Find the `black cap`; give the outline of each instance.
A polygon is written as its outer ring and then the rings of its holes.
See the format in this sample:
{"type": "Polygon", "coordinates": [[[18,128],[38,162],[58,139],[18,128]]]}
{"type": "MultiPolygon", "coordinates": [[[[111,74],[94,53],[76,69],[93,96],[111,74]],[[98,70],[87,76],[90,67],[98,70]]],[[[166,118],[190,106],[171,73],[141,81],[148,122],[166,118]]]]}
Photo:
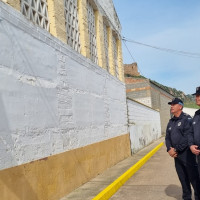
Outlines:
{"type": "Polygon", "coordinates": [[[171,102],[168,102],[169,105],[174,104],[179,104],[183,106],[184,105],[182,100],[178,98],[174,98],[174,100],[173,98],[171,102]]]}
{"type": "Polygon", "coordinates": [[[200,95],[200,86],[196,88],[196,93],[192,94],[193,95],[200,95]]]}

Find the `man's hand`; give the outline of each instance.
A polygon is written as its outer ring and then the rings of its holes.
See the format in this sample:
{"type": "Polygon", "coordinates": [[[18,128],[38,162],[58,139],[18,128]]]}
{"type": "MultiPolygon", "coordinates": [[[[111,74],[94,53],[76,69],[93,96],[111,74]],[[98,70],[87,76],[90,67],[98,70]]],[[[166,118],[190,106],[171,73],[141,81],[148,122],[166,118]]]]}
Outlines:
{"type": "Polygon", "coordinates": [[[171,157],[176,158],[178,155],[174,148],[170,147],[170,150],[168,152],[171,157]]]}
{"type": "Polygon", "coordinates": [[[199,150],[197,145],[191,145],[190,148],[191,152],[196,155],[199,155],[200,154],[200,150],[199,150]]]}

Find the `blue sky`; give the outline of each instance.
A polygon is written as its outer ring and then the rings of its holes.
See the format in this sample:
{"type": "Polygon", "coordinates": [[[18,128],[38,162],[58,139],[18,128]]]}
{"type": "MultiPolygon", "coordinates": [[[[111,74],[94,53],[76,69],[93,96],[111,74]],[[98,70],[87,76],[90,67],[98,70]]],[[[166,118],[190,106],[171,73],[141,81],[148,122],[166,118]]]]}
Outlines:
{"type": "MultiPolygon", "coordinates": [[[[133,43],[125,42],[134,59],[138,64],[139,70],[141,74],[164,85],[181,90],[187,94],[195,93],[195,88],[200,85],[200,0],[113,0],[114,5],[118,15],[122,28],[122,34],[125,38],[146,44],[158,47],[199,54],[198,58],[193,58],[189,56],[183,56],[163,51],[158,50],[133,43]]],[[[123,43],[123,59],[125,64],[129,64],[134,62],[123,43]]]]}

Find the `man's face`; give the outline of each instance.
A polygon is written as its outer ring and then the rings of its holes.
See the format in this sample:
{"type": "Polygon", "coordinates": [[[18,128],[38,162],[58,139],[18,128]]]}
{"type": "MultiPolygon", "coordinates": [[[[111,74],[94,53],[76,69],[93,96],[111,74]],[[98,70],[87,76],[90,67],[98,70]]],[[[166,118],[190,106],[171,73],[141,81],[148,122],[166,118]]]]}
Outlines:
{"type": "Polygon", "coordinates": [[[198,93],[196,96],[196,103],[199,107],[200,105],[200,95],[198,93]]]}
{"type": "Polygon", "coordinates": [[[179,104],[171,104],[171,112],[172,114],[176,113],[181,110],[182,106],[179,104]]]}

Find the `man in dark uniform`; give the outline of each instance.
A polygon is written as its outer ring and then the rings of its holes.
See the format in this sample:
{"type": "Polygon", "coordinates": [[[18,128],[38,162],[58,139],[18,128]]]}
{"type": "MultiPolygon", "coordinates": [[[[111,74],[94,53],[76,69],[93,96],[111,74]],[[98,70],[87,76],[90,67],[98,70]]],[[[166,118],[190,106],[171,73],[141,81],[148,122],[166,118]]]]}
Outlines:
{"type": "Polygon", "coordinates": [[[192,184],[194,191],[195,196],[195,200],[200,200],[200,182],[199,178],[197,165],[196,161],[195,156],[190,150],[189,146],[188,145],[188,135],[191,127],[191,123],[192,119],[189,115],[182,112],[183,107],[183,103],[181,99],[177,98],[174,98],[171,102],[167,103],[172,106],[171,107],[171,112],[173,116],[169,121],[168,125],[167,126],[166,135],[165,139],[167,150],[170,156],[174,158],[176,171],[177,173],[182,186],[182,192],[183,190],[182,198],[185,200],[192,200],[191,195],[192,194],[191,189],[191,185],[189,184],[192,184]]]}
{"type": "MultiPolygon", "coordinates": [[[[190,150],[191,150],[193,154],[197,155],[198,164],[199,174],[200,172],[200,109],[196,111],[194,116],[193,119],[191,131],[189,135],[189,139],[188,144],[189,142],[190,150]]],[[[197,87],[196,89],[196,93],[192,94],[196,96],[196,103],[199,107],[200,105],[200,87],[197,87]]]]}

